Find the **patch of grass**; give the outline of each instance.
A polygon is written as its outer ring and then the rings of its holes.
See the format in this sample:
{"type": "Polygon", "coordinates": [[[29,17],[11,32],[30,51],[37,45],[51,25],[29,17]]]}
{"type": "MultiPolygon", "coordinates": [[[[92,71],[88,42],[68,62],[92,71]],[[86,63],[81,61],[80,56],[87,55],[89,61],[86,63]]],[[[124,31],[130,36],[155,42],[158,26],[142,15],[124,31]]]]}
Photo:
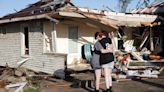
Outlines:
{"type": "Polygon", "coordinates": [[[29,87],[23,90],[25,91],[22,92],[40,92],[39,89],[39,87],[33,86],[34,87],[29,87]]]}

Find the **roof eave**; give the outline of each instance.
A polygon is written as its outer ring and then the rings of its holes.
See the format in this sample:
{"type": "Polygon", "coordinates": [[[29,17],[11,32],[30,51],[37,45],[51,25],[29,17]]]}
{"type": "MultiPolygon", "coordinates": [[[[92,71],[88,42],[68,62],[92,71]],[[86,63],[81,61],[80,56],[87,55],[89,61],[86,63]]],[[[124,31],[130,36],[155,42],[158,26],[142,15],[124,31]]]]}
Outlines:
{"type": "Polygon", "coordinates": [[[8,23],[15,22],[24,21],[36,19],[41,19],[46,18],[47,14],[42,14],[40,15],[36,15],[30,16],[20,17],[8,19],[4,19],[0,20],[0,24],[8,23]]]}

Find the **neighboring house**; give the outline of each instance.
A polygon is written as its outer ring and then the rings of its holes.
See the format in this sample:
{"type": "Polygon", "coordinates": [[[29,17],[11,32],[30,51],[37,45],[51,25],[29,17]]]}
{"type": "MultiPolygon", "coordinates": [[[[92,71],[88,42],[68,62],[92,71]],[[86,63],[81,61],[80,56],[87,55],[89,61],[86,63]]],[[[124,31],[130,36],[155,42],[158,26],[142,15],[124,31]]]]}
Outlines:
{"type": "Polygon", "coordinates": [[[156,18],[156,16],[150,15],[144,15],[116,13],[105,12],[101,11],[82,8],[76,7],[71,3],[67,2],[56,4],[49,6],[52,0],[42,0],[34,4],[32,4],[28,7],[18,12],[4,16],[4,17],[0,18],[0,65],[3,66],[16,67],[21,66],[39,72],[43,72],[53,74],[60,72],[64,73],[65,69],[70,65],[76,65],[80,63],[85,63],[85,60],[82,59],[81,53],[81,49],[82,45],[87,44],[94,44],[94,33],[98,31],[105,30],[109,32],[114,31],[114,38],[117,38],[117,31],[119,26],[126,26],[131,30],[135,30],[135,27],[142,26],[142,22],[153,22],[156,18]],[[72,6],[65,6],[69,4],[72,6]]]}
{"type": "Polygon", "coordinates": [[[148,6],[148,7],[136,9],[131,12],[134,14],[143,14],[156,15],[157,17],[154,23],[145,23],[144,25],[148,27],[148,26],[151,27],[152,31],[152,39],[151,37],[152,43],[151,41],[152,45],[152,48],[151,49],[156,53],[154,54],[158,54],[164,57],[164,43],[163,45],[164,41],[164,30],[163,32],[164,28],[164,2],[159,2],[148,6]]]}

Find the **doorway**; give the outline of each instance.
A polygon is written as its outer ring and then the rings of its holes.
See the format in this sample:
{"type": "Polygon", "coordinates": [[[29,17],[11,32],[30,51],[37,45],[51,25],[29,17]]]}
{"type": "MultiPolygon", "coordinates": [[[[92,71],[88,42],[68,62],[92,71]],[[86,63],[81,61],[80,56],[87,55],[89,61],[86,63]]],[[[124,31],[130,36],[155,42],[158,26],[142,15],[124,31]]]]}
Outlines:
{"type": "Polygon", "coordinates": [[[22,36],[23,40],[22,38],[23,42],[23,54],[25,55],[29,55],[29,28],[28,27],[24,27],[23,30],[23,38],[22,36]]]}

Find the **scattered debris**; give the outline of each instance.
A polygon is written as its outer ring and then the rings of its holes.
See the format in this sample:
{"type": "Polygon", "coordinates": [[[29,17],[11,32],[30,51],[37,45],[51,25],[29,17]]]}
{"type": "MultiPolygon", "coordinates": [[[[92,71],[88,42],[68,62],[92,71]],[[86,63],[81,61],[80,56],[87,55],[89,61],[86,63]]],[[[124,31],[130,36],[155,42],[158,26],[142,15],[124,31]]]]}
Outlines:
{"type": "Polygon", "coordinates": [[[23,91],[23,87],[28,83],[26,82],[22,82],[24,83],[19,83],[6,85],[5,89],[6,87],[6,89],[15,88],[15,91],[13,92],[22,92],[23,91]]]}

